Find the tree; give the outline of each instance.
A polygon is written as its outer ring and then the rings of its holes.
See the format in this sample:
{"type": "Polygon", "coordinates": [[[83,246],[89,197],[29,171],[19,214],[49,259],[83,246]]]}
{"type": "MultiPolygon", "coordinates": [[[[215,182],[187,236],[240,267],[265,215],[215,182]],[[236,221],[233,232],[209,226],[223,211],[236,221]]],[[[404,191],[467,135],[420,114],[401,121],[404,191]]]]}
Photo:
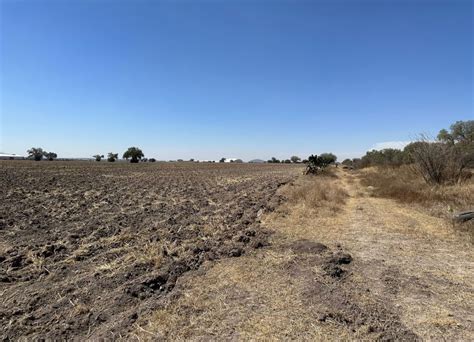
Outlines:
{"type": "Polygon", "coordinates": [[[290,159],[286,159],[285,161],[284,159],[284,163],[290,164],[291,162],[291,160],[290,159]]]}
{"type": "Polygon", "coordinates": [[[133,163],[138,163],[140,159],[142,159],[144,156],[142,150],[136,147],[129,147],[128,150],[124,152],[123,157],[124,158],[128,160],[130,157],[130,162],[133,163]]]}
{"type": "Polygon", "coordinates": [[[279,160],[274,157],[272,157],[271,160],[268,160],[268,163],[280,163],[280,160],[279,160]]]}
{"type": "Polygon", "coordinates": [[[445,129],[441,129],[439,133],[438,134],[437,139],[440,141],[450,143],[454,143],[452,135],[445,129]]]}
{"type": "Polygon", "coordinates": [[[337,158],[336,155],[335,155],[331,153],[322,153],[319,157],[321,165],[323,165],[323,167],[325,167],[336,162],[337,158]]]}
{"type": "Polygon", "coordinates": [[[474,167],[474,120],[470,120],[466,121],[458,121],[451,125],[449,132],[443,128],[438,135],[438,140],[451,146],[456,150],[455,153],[460,156],[461,160],[460,162],[466,167],[474,167]]]}
{"type": "Polygon", "coordinates": [[[324,153],[319,156],[315,155],[308,156],[308,160],[307,167],[306,166],[305,174],[317,174],[317,173],[336,161],[338,159],[337,158],[334,154],[330,153],[324,153]]]}
{"type": "Polygon", "coordinates": [[[99,154],[93,156],[94,159],[95,157],[95,161],[100,162],[103,157],[104,159],[104,155],[97,155],[99,154]]]}
{"type": "Polygon", "coordinates": [[[346,159],[344,160],[343,160],[342,164],[348,166],[352,166],[353,163],[351,159],[346,159]]]}
{"type": "Polygon", "coordinates": [[[296,163],[300,162],[301,158],[297,156],[293,156],[289,159],[291,159],[291,162],[296,163]]]}
{"type": "Polygon", "coordinates": [[[115,153],[115,154],[111,152],[107,154],[109,155],[108,156],[107,161],[110,162],[115,162],[118,158],[118,153],[115,153]]]}
{"type": "Polygon", "coordinates": [[[148,158],[148,162],[156,162],[156,159],[154,158],[150,158],[149,160],[148,158]]]}
{"type": "Polygon", "coordinates": [[[458,121],[451,125],[449,133],[446,129],[441,129],[438,135],[438,140],[442,142],[454,144],[458,143],[465,144],[474,144],[474,120],[469,120],[467,121],[458,121]]]}
{"type": "Polygon", "coordinates": [[[45,152],[44,155],[47,159],[47,160],[52,161],[57,158],[57,154],[53,152],[45,152]]]}
{"type": "Polygon", "coordinates": [[[31,149],[27,150],[29,160],[30,159],[35,159],[33,160],[38,161],[42,160],[45,154],[45,151],[41,148],[36,148],[32,147],[31,149]]]}
{"type": "Polygon", "coordinates": [[[221,158],[219,161],[220,163],[224,163],[226,159],[225,157],[221,158]]]}

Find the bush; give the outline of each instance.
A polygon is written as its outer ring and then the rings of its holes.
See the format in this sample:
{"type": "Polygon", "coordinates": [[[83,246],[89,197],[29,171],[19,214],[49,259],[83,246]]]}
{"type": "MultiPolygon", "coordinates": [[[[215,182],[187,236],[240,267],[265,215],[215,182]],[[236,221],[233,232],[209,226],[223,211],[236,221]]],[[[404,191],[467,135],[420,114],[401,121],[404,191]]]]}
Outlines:
{"type": "Polygon", "coordinates": [[[148,162],[156,162],[156,159],[154,158],[150,158],[149,160],[148,158],[148,162]]]}
{"type": "Polygon", "coordinates": [[[103,157],[104,159],[104,155],[97,155],[99,154],[93,156],[94,159],[95,157],[95,161],[100,162],[103,157]]]}
{"type": "Polygon", "coordinates": [[[455,183],[460,182],[463,178],[467,177],[471,174],[464,171],[469,164],[469,157],[466,157],[463,149],[456,145],[442,142],[431,142],[423,136],[410,152],[410,158],[413,162],[412,169],[423,177],[426,182],[430,184],[436,184],[455,183]]]}

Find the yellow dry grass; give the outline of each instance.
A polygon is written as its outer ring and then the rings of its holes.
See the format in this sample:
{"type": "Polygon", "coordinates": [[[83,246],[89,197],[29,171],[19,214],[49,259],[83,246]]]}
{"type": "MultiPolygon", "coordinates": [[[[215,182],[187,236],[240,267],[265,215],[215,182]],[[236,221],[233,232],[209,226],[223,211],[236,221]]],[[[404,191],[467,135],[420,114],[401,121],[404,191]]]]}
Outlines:
{"type": "MultiPolygon", "coordinates": [[[[371,187],[370,196],[394,199],[400,203],[408,204],[416,206],[433,216],[440,217],[450,220],[455,213],[474,209],[474,178],[467,179],[461,183],[452,185],[439,185],[435,186],[427,184],[422,178],[411,170],[409,166],[403,166],[399,168],[370,168],[359,171],[359,175],[362,185],[371,187]]],[[[472,240],[474,236],[474,223],[473,221],[459,225],[455,225],[458,229],[468,233],[468,238],[472,240]]]]}
{"type": "Polygon", "coordinates": [[[206,271],[198,274],[189,274],[182,278],[177,287],[180,295],[177,301],[171,301],[152,315],[146,324],[136,326],[134,336],[140,340],[151,340],[160,339],[178,341],[225,340],[249,340],[270,341],[294,339],[299,340],[349,339],[350,332],[343,329],[336,329],[331,325],[319,325],[314,318],[314,308],[302,299],[301,294],[304,290],[304,281],[294,278],[287,270],[289,264],[295,261],[295,255],[288,251],[272,251],[263,254],[246,256],[236,259],[222,260],[213,265],[207,265],[206,271]],[[193,282],[195,286],[188,286],[193,282]]]}
{"type": "Polygon", "coordinates": [[[290,204],[294,205],[303,206],[305,210],[315,210],[320,213],[322,209],[328,209],[331,211],[336,212],[342,209],[348,196],[347,192],[342,187],[338,185],[338,180],[330,177],[307,176],[301,178],[292,186],[285,188],[283,194],[287,197],[290,204]]]}

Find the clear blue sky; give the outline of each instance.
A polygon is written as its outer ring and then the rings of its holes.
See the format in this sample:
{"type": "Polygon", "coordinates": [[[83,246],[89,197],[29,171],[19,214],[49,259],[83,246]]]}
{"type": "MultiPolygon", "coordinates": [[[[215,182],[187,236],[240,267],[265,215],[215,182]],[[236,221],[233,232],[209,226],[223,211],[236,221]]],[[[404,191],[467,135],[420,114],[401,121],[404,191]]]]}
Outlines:
{"type": "Polygon", "coordinates": [[[87,0],[81,1],[1,0],[1,127],[0,151],[23,154],[31,146],[39,146],[65,157],[87,157],[97,153],[122,152],[129,146],[140,146],[147,156],[162,159],[190,158],[215,159],[224,156],[248,159],[278,157],[333,151],[341,158],[360,155],[377,144],[394,141],[407,141],[419,132],[434,133],[457,120],[473,119],[473,1],[349,1],[127,1],[87,0]]]}

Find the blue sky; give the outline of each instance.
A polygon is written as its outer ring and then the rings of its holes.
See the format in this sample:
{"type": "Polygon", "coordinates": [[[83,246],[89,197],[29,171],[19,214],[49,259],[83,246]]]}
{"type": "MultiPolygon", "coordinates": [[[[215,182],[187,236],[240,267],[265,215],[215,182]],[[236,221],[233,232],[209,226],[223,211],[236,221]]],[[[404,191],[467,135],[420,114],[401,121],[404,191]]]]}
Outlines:
{"type": "Polygon", "coordinates": [[[473,10],[471,1],[340,1],[126,1],[88,0],[82,1],[0,0],[1,6],[1,92],[0,151],[22,154],[31,146],[40,146],[63,157],[87,157],[97,153],[122,152],[129,146],[140,146],[147,156],[162,159],[190,158],[215,159],[225,156],[248,159],[292,156],[332,151],[341,158],[358,156],[376,145],[409,140],[421,132],[433,134],[457,120],[473,119],[473,10]]]}

